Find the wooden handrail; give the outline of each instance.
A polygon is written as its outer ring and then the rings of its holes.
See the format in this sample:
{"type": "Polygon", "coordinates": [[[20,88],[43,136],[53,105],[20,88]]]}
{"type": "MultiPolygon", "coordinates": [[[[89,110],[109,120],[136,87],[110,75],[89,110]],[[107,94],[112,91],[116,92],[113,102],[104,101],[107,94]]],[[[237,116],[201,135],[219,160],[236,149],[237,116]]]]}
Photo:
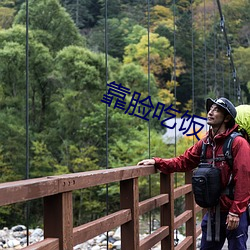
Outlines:
{"type": "Polygon", "coordinates": [[[121,226],[121,239],[122,249],[137,250],[145,250],[150,248],[161,241],[161,250],[172,249],[196,249],[196,238],[201,231],[199,226],[196,228],[196,213],[200,212],[201,208],[196,205],[193,198],[191,183],[191,173],[187,173],[185,178],[186,184],[178,188],[174,189],[174,183],[173,174],[167,175],[160,173],[160,194],[143,201],[139,202],[139,185],[138,178],[142,176],[149,176],[157,173],[155,166],[131,166],[125,167],[69,174],[9,182],[0,184],[0,206],[22,202],[40,198],[44,199],[44,240],[22,249],[28,250],[31,249],[43,250],[72,250],[75,245],[85,242],[102,233],[112,230],[117,227],[121,226]],[[120,182],[120,210],[98,219],[73,228],[73,212],[72,191],[111,183],[120,182]],[[159,206],[161,215],[160,217],[161,225],[157,230],[141,240],[139,238],[139,216],[151,211],[159,206]],[[174,230],[183,225],[186,224],[186,238],[176,247],[174,247],[174,230]],[[176,218],[174,216],[174,200],[181,196],[184,196],[186,210],[176,218]]]}

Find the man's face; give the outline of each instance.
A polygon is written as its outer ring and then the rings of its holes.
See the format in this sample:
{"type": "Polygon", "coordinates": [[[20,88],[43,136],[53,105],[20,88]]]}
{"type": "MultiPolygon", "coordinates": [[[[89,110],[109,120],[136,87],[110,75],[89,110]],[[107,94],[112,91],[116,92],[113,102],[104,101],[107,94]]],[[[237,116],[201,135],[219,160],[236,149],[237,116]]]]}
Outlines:
{"type": "Polygon", "coordinates": [[[210,109],[207,115],[207,124],[212,126],[213,127],[218,127],[223,123],[225,116],[225,115],[222,108],[215,104],[213,104],[210,109]]]}

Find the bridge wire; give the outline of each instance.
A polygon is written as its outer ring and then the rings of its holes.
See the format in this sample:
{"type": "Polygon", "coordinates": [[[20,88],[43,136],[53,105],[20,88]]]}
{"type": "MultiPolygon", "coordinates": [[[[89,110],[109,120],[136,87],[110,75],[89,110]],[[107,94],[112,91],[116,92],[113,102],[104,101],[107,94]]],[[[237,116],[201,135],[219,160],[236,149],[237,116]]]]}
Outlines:
{"type": "Polygon", "coordinates": [[[76,0],[76,25],[79,29],[79,0],[76,0]]]}
{"type": "Polygon", "coordinates": [[[206,0],[204,0],[204,7],[203,5],[204,13],[204,21],[203,19],[204,23],[203,25],[204,29],[203,31],[204,41],[204,94],[206,99],[207,97],[207,49],[206,32],[206,0]]]}
{"type": "MultiPolygon", "coordinates": [[[[192,55],[192,63],[191,61],[192,67],[191,73],[192,89],[192,113],[195,114],[195,89],[194,72],[194,29],[193,24],[194,26],[193,20],[194,22],[193,0],[191,0],[191,33],[192,47],[191,51],[192,55]]],[[[195,142],[195,136],[193,136],[193,145],[195,142]]]]}
{"type": "MultiPolygon", "coordinates": [[[[229,95],[229,99],[231,99],[231,77],[232,76],[228,75],[228,81],[229,95]]],[[[231,68],[230,64],[229,67],[229,73],[231,69],[231,68]]]]}
{"type": "MultiPolygon", "coordinates": [[[[26,44],[25,48],[26,58],[26,84],[26,121],[25,119],[26,127],[26,174],[25,179],[29,179],[29,0],[26,0],[26,44]]],[[[30,203],[29,201],[25,203],[25,205],[26,227],[26,235],[27,245],[29,245],[29,219],[30,207],[30,203]]]]}
{"type": "MultiPolygon", "coordinates": [[[[177,1],[173,0],[173,23],[174,27],[173,34],[173,45],[174,49],[173,60],[173,72],[174,90],[174,106],[176,110],[177,89],[176,84],[176,2],[177,1]]],[[[176,125],[175,128],[175,142],[174,153],[176,157],[177,151],[177,139],[176,141],[177,136],[176,125]]],[[[177,183],[177,178],[175,174],[175,186],[177,183]]],[[[175,124],[177,119],[175,115],[175,124]]]]}
{"type": "MultiPolygon", "coordinates": [[[[207,24],[206,7],[206,0],[204,0],[203,11],[203,28],[204,50],[204,94],[205,100],[207,97],[207,42],[206,38],[207,28],[206,24],[207,24]]],[[[206,133],[208,128],[206,125],[206,133]]],[[[205,101],[204,104],[205,106],[205,101]]]]}
{"type": "MultiPolygon", "coordinates": [[[[148,38],[147,36],[148,42],[148,79],[148,96],[150,96],[150,10],[150,0],[147,0],[147,13],[148,11],[147,18],[147,26],[148,38]]],[[[151,135],[150,130],[151,128],[150,119],[149,117],[148,126],[148,158],[152,157],[151,156],[151,137],[150,139],[151,135]]],[[[149,233],[151,233],[152,225],[152,213],[150,210],[149,215],[149,233]]],[[[149,193],[149,197],[151,197],[152,193],[151,188],[151,175],[148,176],[149,193]]]]}
{"type": "MultiPolygon", "coordinates": [[[[105,39],[104,37],[105,43],[105,72],[106,90],[106,95],[108,95],[108,86],[107,86],[109,74],[108,76],[108,25],[107,21],[108,17],[108,0],[105,0],[105,24],[104,22],[105,28],[105,39]]],[[[109,165],[108,158],[108,145],[109,147],[108,138],[109,134],[108,131],[109,125],[108,114],[108,104],[106,104],[106,126],[106,168],[107,170],[109,165]]],[[[109,187],[107,183],[106,185],[106,215],[108,215],[109,209],[109,187]]],[[[107,244],[106,246],[108,250],[109,241],[108,240],[108,230],[107,232],[107,244]]]]}
{"type": "MultiPolygon", "coordinates": [[[[174,49],[173,62],[174,66],[173,71],[174,91],[174,106],[176,110],[177,91],[176,76],[176,2],[177,1],[173,0],[172,5],[173,3],[173,23],[174,27],[173,34],[173,45],[174,49]]],[[[176,126],[174,127],[175,131],[175,137],[174,152],[175,158],[177,154],[177,130],[176,126]]],[[[178,245],[179,240],[178,237],[178,231],[176,228],[175,233],[175,240],[176,244],[174,245],[178,245]]],[[[178,182],[177,178],[178,176],[176,172],[175,174],[175,187],[177,187],[177,182],[178,182]]],[[[177,120],[176,116],[175,115],[175,125],[177,120]]]]}
{"type": "MultiPolygon", "coordinates": [[[[224,87],[225,82],[224,75],[224,60],[222,56],[222,52],[224,48],[224,39],[222,39],[220,34],[217,31],[216,35],[217,39],[217,75],[218,76],[217,79],[218,92],[220,96],[225,96],[225,91],[224,87]]],[[[214,9],[216,9],[216,4],[214,1],[214,9]]],[[[216,25],[216,30],[218,30],[218,25],[216,25]]],[[[221,25],[220,23],[219,26],[221,25]]],[[[216,18],[217,20],[217,17],[216,18]]]]}
{"type": "Polygon", "coordinates": [[[214,93],[216,94],[216,98],[218,94],[217,87],[217,37],[216,26],[216,22],[215,5],[215,0],[213,2],[213,6],[214,14],[213,12],[214,18],[214,25],[213,29],[214,37],[214,93]]]}
{"type": "Polygon", "coordinates": [[[234,87],[233,91],[236,92],[238,103],[238,104],[242,104],[242,97],[240,81],[237,78],[237,73],[234,62],[232,52],[231,46],[229,42],[227,32],[224,15],[223,15],[221,6],[220,1],[221,0],[216,0],[219,12],[220,18],[220,23],[221,31],[223,32],[227,47],[227,56],[230,61],[230,68],[232,71],[232,76],[234,87]],[[236,86],[237,84],[237,88],[236,86]]]}
{"type": "Polygon", "coordinates": [[[225,44],[224,45],[224,40],[221,41],[221,36],[220,39],[218,39],[219,46],[218,44],[219,49],[219,53],[221,64],[220,69],[222,84],[222,96],[225,96],[225,73],[224,60],[222,56],[221,57],[222,53],[222,52],[224,48],[225,44]]]}

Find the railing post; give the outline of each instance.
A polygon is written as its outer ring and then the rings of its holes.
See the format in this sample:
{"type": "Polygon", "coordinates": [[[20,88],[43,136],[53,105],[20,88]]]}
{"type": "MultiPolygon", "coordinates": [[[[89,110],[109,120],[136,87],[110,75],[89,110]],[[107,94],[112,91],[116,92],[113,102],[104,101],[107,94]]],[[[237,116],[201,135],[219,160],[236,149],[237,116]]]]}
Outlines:
{"type": "MultiPolygon", "coordinates": [[[[187,249],[190,250],[195,250],[196,248],[196,213],[195,208],[196,210],[196,204],[194,199],[193,192],[191,192],[185,195],[185,210],[192,210],[192,216],[186,223],[186,236],[191,236],[193,237],[193,241],[192,245],[187,249]]],[[[185,183],[187,184],[191,184],[191,182],[192,172],[186,172],[185,175],[185,183]]]]}
{"type": "Polygon", "coordinates": [[[164,250],[173,250],[174,248],[174,181],[173,174],[170,174],[166,175],[162,173],[160,173],[160,193],[163,194],[169,194],[169,202],[161,207],[160,214],[161,212],[161,226],[168,226],[169,228],[169,234],[166,238],[161,241],[161,249],[164,250]]]}
{"type": "Polygon", "coordinates": [[[73,250],[73,222],[72,199],[72,192],[66,192],[50,196],[44,198],[44,238],[59,238],[59,242],[60,250],[73,250]]]}
{"type": "Polygon", "coordinates": [[[121,225],[121,249],[138,250],[139,250],[139,197],[138,178],[134,178],[134,179],[125,180],[120,182],[120,203],[121,209],[131,209],[131,212],[132,220],[128,222],[123,225],[121,225]]]}

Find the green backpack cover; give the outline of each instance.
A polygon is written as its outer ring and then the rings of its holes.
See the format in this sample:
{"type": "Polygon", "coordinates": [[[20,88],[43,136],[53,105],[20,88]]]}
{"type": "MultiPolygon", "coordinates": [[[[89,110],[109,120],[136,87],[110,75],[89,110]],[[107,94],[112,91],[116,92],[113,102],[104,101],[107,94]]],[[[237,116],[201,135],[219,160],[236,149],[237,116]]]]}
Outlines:
{"type": "Polygon", "coordinates": [[[236,107],[237,114],[235,120],[238,125],[240,130],[245,130],[248,136],[248,140],[250,137],[250,105],[240,105],[236,107]]]}

